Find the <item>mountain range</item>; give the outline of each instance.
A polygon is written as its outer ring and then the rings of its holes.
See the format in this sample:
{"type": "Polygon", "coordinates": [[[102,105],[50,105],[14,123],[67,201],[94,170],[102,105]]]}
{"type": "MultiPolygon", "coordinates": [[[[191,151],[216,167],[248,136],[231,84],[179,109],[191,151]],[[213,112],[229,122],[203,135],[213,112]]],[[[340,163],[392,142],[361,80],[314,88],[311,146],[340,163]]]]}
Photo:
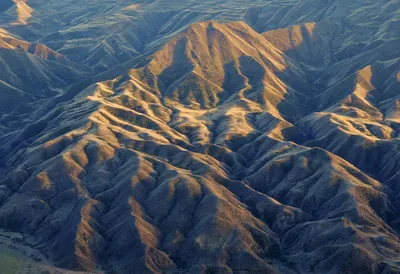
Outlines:
{"type": "Polygon", "coordinates": [[[214,1],[150,0],[84,0],[38,0],[8,1],[0,3],[0,227],[0,247],[10,248],[1,242],[11,239],[9,233],[23,237],[22,243],[11,244],[19,253],[19,260],[30,265],[18,268],[20,272],[59,273],[74,271],[97,273],[400,273],[400,1],[396,0],[284,0],[232,0],[214,1]],[[26,247],[42,255],[41,261],[33,260],[26,247]]]}

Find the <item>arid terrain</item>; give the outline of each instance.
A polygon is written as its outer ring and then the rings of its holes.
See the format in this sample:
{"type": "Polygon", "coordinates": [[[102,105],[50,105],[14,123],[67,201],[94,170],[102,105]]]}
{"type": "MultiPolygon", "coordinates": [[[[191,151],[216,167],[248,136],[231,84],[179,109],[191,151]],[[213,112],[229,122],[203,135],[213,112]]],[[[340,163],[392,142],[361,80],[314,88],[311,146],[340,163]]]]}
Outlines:
{"type": "Polygon", "coordinates": [[[0,0],[0,230],[0,273],[340,273],[400,273],[400,0],[221,0],[22,0],[0,0]]]}

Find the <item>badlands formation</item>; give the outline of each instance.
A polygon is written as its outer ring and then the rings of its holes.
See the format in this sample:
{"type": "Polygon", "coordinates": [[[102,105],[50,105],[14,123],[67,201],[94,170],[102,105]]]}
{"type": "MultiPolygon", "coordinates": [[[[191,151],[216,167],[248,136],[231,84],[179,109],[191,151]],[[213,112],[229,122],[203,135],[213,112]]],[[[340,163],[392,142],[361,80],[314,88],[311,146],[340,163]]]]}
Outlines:
{"type": "Polygon", "coordinates": [[[18,247],[29,262],[35,254],[36,262],[18,271],[52,273],[90,272],[101,273],[400,273],[400,1],[396,0],[222,0],[187,1],[179,0],[31,0],[19,1],[3,0],[0,4],[0,229],[0,259],[3,248],[18,247]],[[22,244],[6,244],[11,234],[22,238],[22,244]]]}

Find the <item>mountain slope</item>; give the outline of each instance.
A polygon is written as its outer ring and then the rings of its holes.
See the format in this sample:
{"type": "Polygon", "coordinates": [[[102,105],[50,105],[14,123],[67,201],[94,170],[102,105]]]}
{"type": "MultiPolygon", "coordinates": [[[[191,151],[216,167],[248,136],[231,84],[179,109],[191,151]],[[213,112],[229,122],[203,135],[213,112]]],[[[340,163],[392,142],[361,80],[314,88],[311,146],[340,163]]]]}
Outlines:
{"type": "Polygon", "coordinates": [[[9,22],[1,32],[0,45],[4,51],[0,88],[7,103],[1,103],[0,146],[0,228],[23,233],[24,241],[47,256],[49,262],[61,268],[85,271],[133,273],[400,273],[399,156],[400,67],[396,23],[399,7],[397,1],[356,1],[346,4],[342,1],[205,1],[198,3],[179,1],[113,1],[83,2],[78,10],[76,1],[68,0],[44,4],[39,1],[27,2],[36,13],[23,24],[12,24],[14,17],[1,16],[2,23],[9,22]],[[62,8],[66,9],[51,16],[46,12],[62,8]],[[44,35],[36,29],[48,27],[44,35]]]}

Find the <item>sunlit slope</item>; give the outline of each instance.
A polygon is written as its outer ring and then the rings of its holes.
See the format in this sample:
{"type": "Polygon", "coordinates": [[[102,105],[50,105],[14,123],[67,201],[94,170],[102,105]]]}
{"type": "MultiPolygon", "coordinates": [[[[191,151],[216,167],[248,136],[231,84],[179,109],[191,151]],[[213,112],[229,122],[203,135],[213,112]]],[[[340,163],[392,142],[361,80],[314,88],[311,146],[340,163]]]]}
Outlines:
{"type": "MultiPolygon", "coordinates": [[[[160,47],[170,37],[193,23],[214,20],[221,22],[243,20],[259,32],[312,22],[332,21],[335,26],[335,36],[324,42],[331,43],[334,50],[333,55],[343,58],[355,55],[360,51],[379,44],[366,43],[367,39],[383,41],[396,38],[395,34],[387,30],[395,27],[398,19],[396,11],[399,7],[398,1],[355,1],[347,4],[340,0],[321,1],[273,0],[242,1],[244,0],[204,1],[200,2],[176,0],[140,1],[126,1],[102,0],[95,3],[72,0],[52,0],[47,3],[41,0],[19,1],[6,14],[0,15],[0,22],[6,22],[8,30],[21,36],[26,40],[39,42],[64,55],[75,62],[94,68],[98,72],[103,72],[133,58],[140,56],[160,47]],[[16,12],[20,6],[20,10],[32,9],[30,19],[25,15],[20,21],[16,12]],[[349,38],[347,42],[342,41],[343,37],[349,38]],[[352,29],[360,30],[355,34],[352,29]],[[14,23],[21,21],[27,23],[14,23]]],[[[327,56],[322,59],[332,58],[327,56]]]]}
{"type": "Polygon", "coordinates": [[[1,104],[0,109],[0,123],[3,128],[2,133],[23,127],[28,120],[27,117],[32,111],[38,108],[34,104],[40,105],[40,101],[58,94],[65,88],[73,83],[81,81],[91,74],[91,69],[74,63],[67,58],[44,45],[40,43],[34,43],[28,42],[4,29],[0,28],[0,80],[2,87],[2,91],[0,95],[1,104]]]}
{"type": "Polygon", "coordinates": [[[307,82],[312,84],[319,90],[317,95],[307,99],[308,103],[313,106],[314,112],[294,124],[306,134],[308,139],[304,145],[322,147],[344,158],[354,164],[362,170],[378,179],[391,185],[397,176],[399,160],[397,154],[399,142],[398,100],[399,82],[398,74],[400,70],[398,52],[395,45],[399,42],[391,39],[385,43],[377,43],[373,41],[374,37],[369,39],[371,44],[370,49],[366,51],[361,51],[355,56],[342,59],[338,57],[338,51],[333,41],[340,39],[344,42],[340,47],[346,52],[352,45],[349,35],[343,34],[335,37],[335,31],[340,25],[334,24],[330,21],[315,23],[309,23],[288,28],[269,31],[262,35],[286,54],[292,57],[292,60],[300,61],[303,68],[312,73],[307,82]]]}
{"type": "Polygon", "coordinates": [[[399,1],[328,1],[266,0],[183,1],[179,0],[137,1],[30,0],[0,3],[0,227],[25,234],[27,243],[44,253],[51,263],[66,269],[129,273],[400,273],[399,154],[400,122],[399,1]]]}
{"type": "MultiPolygon", "coordinates": [[[[330,121],[320,120],[321,114],[314,113],[309,102],[317,102],[321,109],[336,115],[334,109],[361,102],[365,106],[378,103],[369,98],[376,88],[369,78],[374,68],[362,70],[355,75],[355,82],[341,84],[342,96],[319,95],[320,90],[306,79],[307,72],[300,58],[308,59],[304,52],[309,48],[297,45],[298,55],[285,54],[285,50],[241,22],[223,24],[212,21],[194,24],[170,38],[166,44],[136,67],[113,79],[93,84],[69,99],[63,99],[50,111],[9,139],[2,139],[3,171],[0,216],[2,226],[29,234],[37,247],[47,254],[55,264],[66,268],[92,270],[99,266],[122,273],[180,272],[201,273],[209,271],[254,273],[327,272],[367,272],[398,271],[399,241],[396,230],[396,190],[350,157],[339,156],[312,144],[315,128],[318,133],[331,127],[330,121]],[[317,129],[320,121],[325,129],[317,129]]],[[[381,139],[395,138],[394,128],[383,125],[377,114],[368,112],[371,123],[376,125],[376,136],[381,131],[381,139]]],[[[356,129],[331,126],[332,130],[315,139],[320,142],[336,132],[342,132],[350,140],[356,129]]],[[[394,117],[396,104],[382,100],[381,111],[394,117]]],[[[387,87],[388,99],[393,98],[392,87],[398,83],[391,76],[379,89],[387,87]]],[[[353,117],[342,114],[341,123],[348,125],[353,117]]],[[[356,123],[361,125],[367,122],[360,116],[356,123]]],[[[385,66],[395,77],[394,67],[385,66]]],[[[285,41],[285,33],[276,40],[285,41]]],[[[394,168],[386,174],[396,175],[394,168]]],[[[364,132],[359,138],[370,138],[364,132]]]]}

